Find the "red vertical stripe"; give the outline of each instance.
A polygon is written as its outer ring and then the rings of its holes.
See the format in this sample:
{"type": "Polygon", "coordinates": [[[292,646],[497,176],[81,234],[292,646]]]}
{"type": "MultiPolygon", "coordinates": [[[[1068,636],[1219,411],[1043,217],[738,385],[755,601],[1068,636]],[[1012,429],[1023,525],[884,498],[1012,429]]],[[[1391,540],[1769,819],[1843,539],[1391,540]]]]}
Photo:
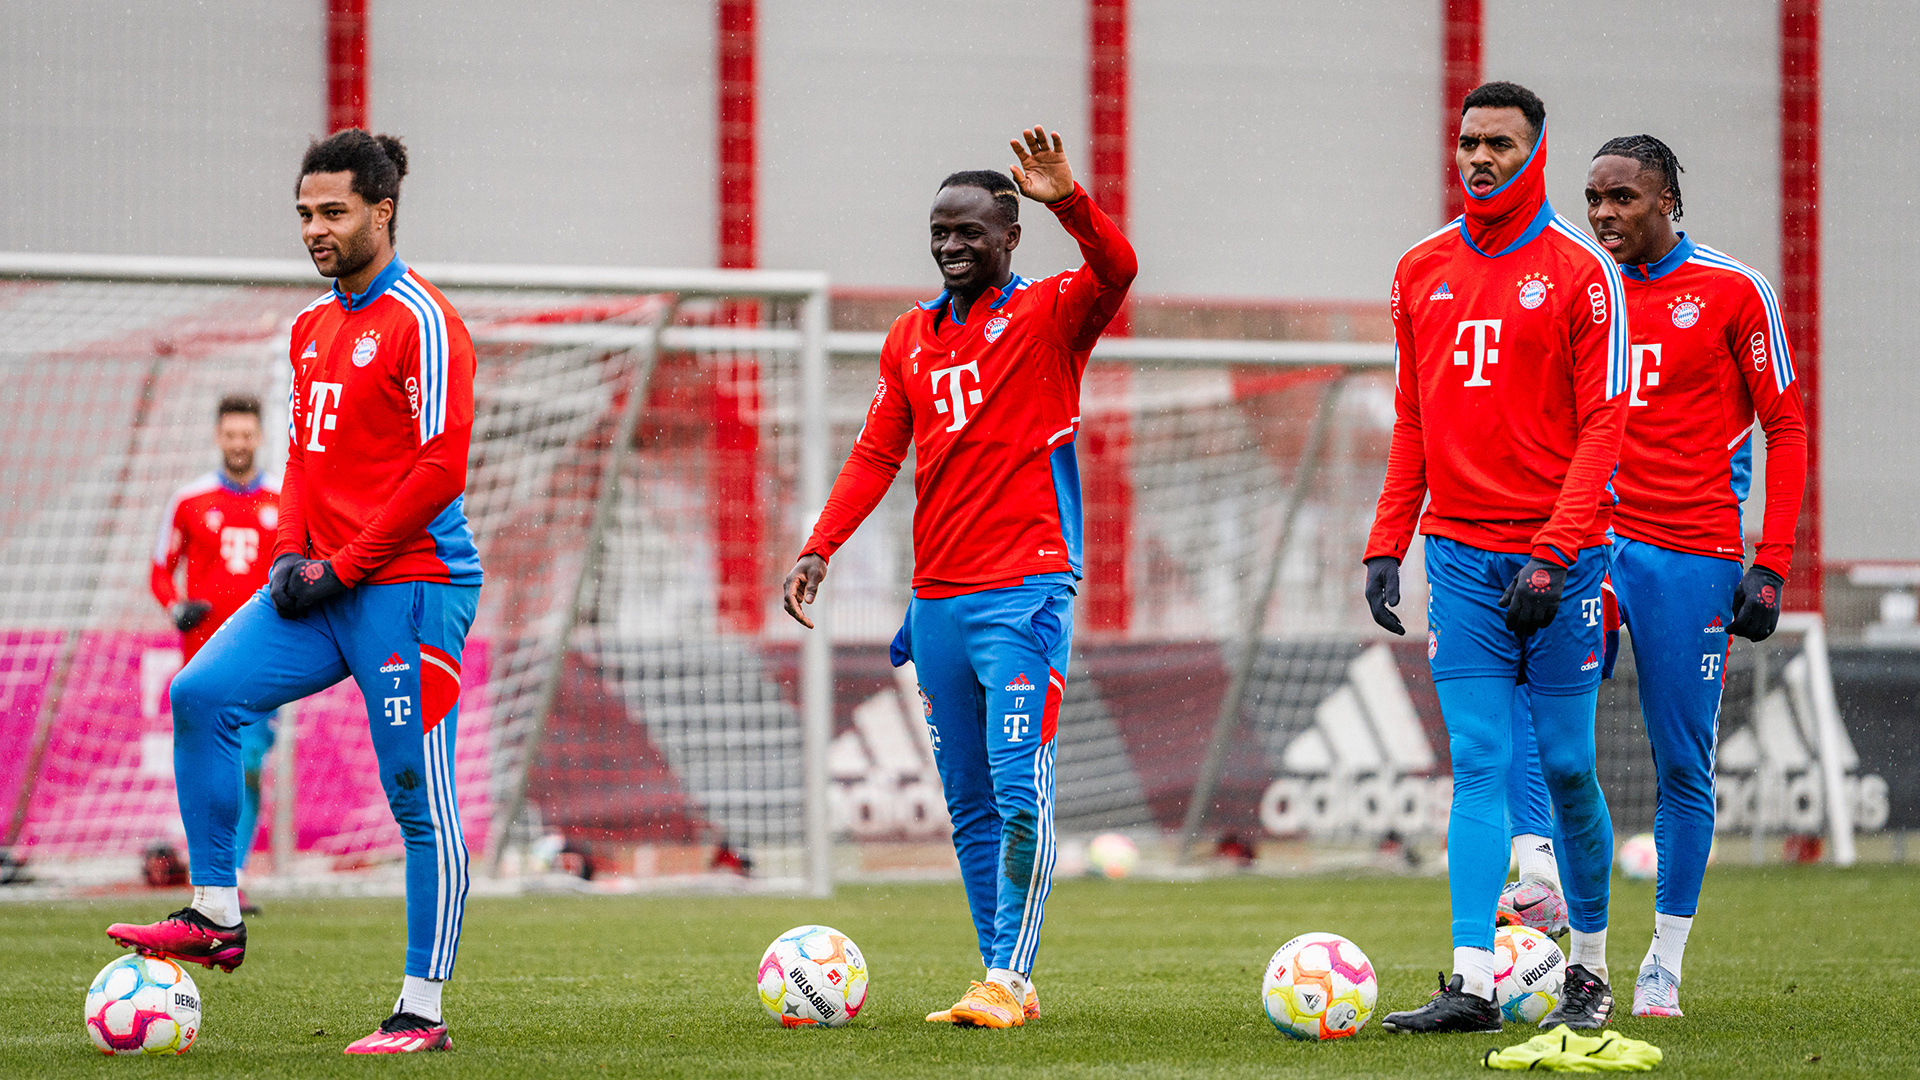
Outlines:
{"type": "Polygon", "coordinates": [[[1820,0],[1781,0],[1780,154],[1781,200],[1781,307],[1804,403],[1808,438],[1808,466],[1805,495],[1795,534],[1795,554],[1785,599],[1793,608],[1820,611],[1824,609],[1824,580],[1821,541],[1822,500],[1821,495],[1819,366],[1820,350],[1820,229],[1819,200],[1820,122],[1820,0]]]}
{"type": "Polygon", "coordinates": [[[754,213],[756,198],[756,0],[718,0],[718,159],[719,205],[718,266],[725,268],[754,268],[757,264],[757,242],[754,213]]]}
{"type": "Polygon", "coordinates": [[[368,25],[367,0],[327,0],[327,58],[328,106],[327,126],[329,133],[345,129],[368,127],[367,66],[366,58],[368,25]]]}
{"type": "MultiPolygon", "coordinates": [[[[764,503],[760,497],[759,365],[754,355],[720,355],[712,358],[710,516],[716,556],[718,621],[724,631],[758,634],[764,624],[764,503]]],[[[755,0],[717,0],[718,169],[718,263],[721,268],[748,269],[757,267],[756,198],[756,163],[757,45],[755,0]]],[[[736,302],[722,305],[716,320],[722,324],[755,325],[761,316],[758,303],[736,302]]]]}
{"type": "MultiPolygon", "coordinates": [[[[1083,545],[1087,626],[1091,631],[1124,633],[1130,625],[1132,599],[1130,545],[1133,493],[1130,473],[1131,417],[1124,405],[1129,393],[1130,373],[1125,367],[1092,367],[1084,378],[1083,421],[1074,447],[1081,461],[1084,522],[1083,545]]],[[[1126,0],[1089,0],[1089,34],[1090,180],[1086,186],[1094,199],[1125,230],[1128,210],[1128,36],[1126,0]]],[[[1130,333],[1129,308],[1123,305],[1106,332],[1123,336],[1130,333]]]]}
{"type": "Polygon", "coordinates": [[[1483,81],[1483,54],[1484,16],[1481,0],[1445,0],[1444,7],[1442,73],[1443,199],[1445,221],[1463,214],[1464,199],[1455,162],[1455,151],[1458,140],[1461,104],[1468,93],[1483,81]]]}

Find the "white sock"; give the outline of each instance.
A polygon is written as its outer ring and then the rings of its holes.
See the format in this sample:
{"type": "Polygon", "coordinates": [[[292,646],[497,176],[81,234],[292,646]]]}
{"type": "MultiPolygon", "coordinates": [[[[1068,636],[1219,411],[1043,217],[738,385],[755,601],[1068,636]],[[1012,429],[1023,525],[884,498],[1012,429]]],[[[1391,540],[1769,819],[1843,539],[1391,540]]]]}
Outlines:
{"type": "Polygon", "coordinates": [[[1589,933],[1572,929],[1568,963],[1581,965],[1602,981],[1610,983],[1606,961],[1606,944],[1607,930],[1603,929],[1589,933]]]}
{"type": "Polygon", "coordinates": [[[195,886],[192,907],[218,926],[230,927],[242,923],[237,886],[195,886]]]}
{"type": "Polygon", "coordinates": [[[1656,962],[1673,975],[1676,980],[1681,977],[1683,955],[1694,917],[1673,916],[1656,912],[1654,935],[1642,967],[1650,966],[1656,962]]]}
{"type": "Polygon", "coordinates": [[[1560,890],[1559,872],[1551,838],[1530,834],[1514,836],[1512,843],[1521,881],[1529,880],[1552,885],[1556,891],[1560,890]]]}
{"type": "Polygon", "coordinates": [[[438,1024],[442,1019],[442,998],[443,980],[433,980],[409,975],[404,977],[402,994],[395,1004],[395,1013],[407,1012],[438,1024]]]}
{"type": "Polygon", "coordinates": [[[1464,991],[1486,1000],[1494,999],[1494,955],[1491,950],[1472,947],[1455,947],[1454,952],[1454,972],[1462,978],[1464,991]]]}
{"type": "Polygon", "coordinates": [[[1010,969],[995,968],[988,971],[987,981],[998,984],[1009,991],[1015,1001],[1024,1003],[1026,986],[1023,977],[1010,969]]]}

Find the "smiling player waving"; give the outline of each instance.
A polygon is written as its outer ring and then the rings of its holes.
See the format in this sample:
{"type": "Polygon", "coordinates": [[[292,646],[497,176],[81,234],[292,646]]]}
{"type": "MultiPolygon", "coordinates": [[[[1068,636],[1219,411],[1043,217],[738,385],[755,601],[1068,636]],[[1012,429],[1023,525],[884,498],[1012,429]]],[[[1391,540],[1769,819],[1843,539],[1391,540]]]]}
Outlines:
{"type": "Polygon", "coordinates": [[[1080,493],[1074,443],[1080,416],[1080,382],[1092,347],[1121,304],[1137,270],[1135,253],[1115,224],[1074,181],[1060,137],[1035,127],[1012,144],[1019,162],[1009,178],[991,170],[954,173],[941,185],[930,215],[931,249],[947,289],[896,320],[883,345],[878,384],[861,434],[785,587],[785,609],[804,625],[830,558],[885,495],[911,443],[916,453],[913,599],[892,651],[895,664],[915,663],[986,978],[929,1020],[1003,1029],[1022,1024],[1039,1010],[1029,982],[1053,865],[1053,739],[1068,667],[1075,582],[1082,576],[1080,493]],[[1081,247],[1086,263],[1078,269],[1033,282],[1012,272],[1020,194],[1047,205],[1081,247]]]}

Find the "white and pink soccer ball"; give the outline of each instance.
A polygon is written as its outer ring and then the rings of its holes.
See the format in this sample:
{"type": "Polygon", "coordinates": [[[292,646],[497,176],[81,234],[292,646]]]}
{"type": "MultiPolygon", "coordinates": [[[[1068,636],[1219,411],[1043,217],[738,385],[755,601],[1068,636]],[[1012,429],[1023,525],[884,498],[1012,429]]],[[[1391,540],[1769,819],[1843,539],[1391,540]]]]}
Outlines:
{"type": "Polygon", "coordinates": [[[1502,926],[1497,929],[1494,949],[1495,973],[1495,1001],[1506,1020],[1536,1023],[1556,1006],[1562,993],[1565,975],[1565,958],[1556,943],[1538,930],[1524,926],[1502,926]]]}
{"type": "Polygon", "coordinates": [[[1367,1025],[1377,1001],[1377,979],[1368,957],[1348,939],[1332,933],[1309,933],[1289,940],[1274,953],[1264,973],[1261,990],[1262,1008],[1269,1019],[1284,1036],[1303,1041],[1336,1039],[1354,1035],[1367,1025]]]}
{"type": "Polygon", "coordinates": [[[127,953],[105,966],[91,983],[85,1002],[85,1025],[94,1045],[106,1054],[181,1054],[191,1047],[201,1027],[201,1001],[195,982],[174,960],[127,953]]]}
{"type": "Polygon", "coordinates": [[[1630,838],[1623,843],[1618,854],[1618,865],[1623,875],[1632,880],[1650,880],[1656,877],[1658,869],[1658,854],[1654,835],[1650,833],[1641,833],[1630,838]]]}
{"type": "Polygon", "coordinates": [[[756,975],[758,994],[765,1010],[784,1027],[843,1027],[857,1015],[867,1002],[869,975],[861,950],[845,935],[829,926],[803,925],[781,935],[765,950],[756,975]]]}
{"type": "Polygon", "coordinates": [[[1124,834],[1115,832],[1098,835],[1087,845],[1087,860],[1090,870],[1098,875],[1111,879],[1125,878],[1133,872],[1139,861],[1138,847],[1132,839],[1124,834]]]}

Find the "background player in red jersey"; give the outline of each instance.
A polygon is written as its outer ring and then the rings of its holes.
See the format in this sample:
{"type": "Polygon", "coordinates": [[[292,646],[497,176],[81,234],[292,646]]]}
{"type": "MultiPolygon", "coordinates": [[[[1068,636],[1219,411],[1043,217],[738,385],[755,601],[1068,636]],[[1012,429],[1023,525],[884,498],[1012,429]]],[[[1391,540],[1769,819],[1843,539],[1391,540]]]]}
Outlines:
{"type": "MultiPolygon", "coordinates": [[[[261,435],[261,405],[251,394],[223,397],[216,410],[215,440],[222,460],[221,468],[203,475],[175,492],[164,513],[154,554],[150,585],[153,595],[182,634],[183,661],[190,661],[235,611],[267,582],[268,554],[278,522],[279,480],[263,474],[255,462],[261,435]],[[175,580],[178,570],[185,565],[184,591],[175,580]]],[[[235,834],[237,869],[245,870],[259,812],[261,769],[275,738],[271,717],[242,728],[243,793],[241,814],[235,834]]],[[[242,899],[244,914],[256,910],[242,899]]]]}
{"type": "Polygon", "coordinates": [[[939,188],[930,216],[931,250],[947,289],[895,321],[882,348],[879,379],[866,423],[784,588],[786,611],[803,624],[833,554],[886,493],[911,443],[915,451],[914,596],[891,653],[896,666],[914,662],[987,978],[927,1020],[1006,1029],[1039,1014],[1030,978],[1053,867],[1053,740],[1070,657],[1074,583],[1082,575],[1080,490],[1073,442],[1080,416],[1079,385],[1093,345],[1124,299],[1138,267],[1132,247],[1074,180],[1060,137],[1036,126],[1011,144],[1019,162],[1009,178],[990,170],[954,173],[939,188]],[[1087,263],[1073,271],[1033,282],[1012,272],[1011,257],[1020,240],[1018,193],[1047,205],[1079,244],[1087,263]]]}
{"type": "Polygon", "coordinates": [[[1419,521],[1430,586],[1428,654],[1450,741],[1455,783],[1447,838],[1455,974],[1424,1007],[1387,1016],[1382,1026],[1401,1032],[1498,1031],[1502,1016],[1493,1001],[1493,919],[1508,860],[1508,793],[1517,682],[1526,682],[1541,764],[1555,803],[1555,830],[1574,934],[1564,996],[1542,1023],[1598,1028],[1612,1011],[1604,955],[1612,829],[1594,769],[1594,712],[1603,651],[1602,594],[1612,496],[1605,486],[1619,455],[1628,354],[1618,267],[1593,240],[1552,210],[1544,188],[1545,105],[1524,87],[1498,81],[1478,87],[1464,99],[1456,158],[1467,214],[1408,250],[1396,270],[1390,307],[1396,330],[1396,418],[1386,478],[1366,552],[1367,594],[1376,622],[1397,633],[1398,568],[1419,521]]]}
{"type": "Polygon", "coordinates": [[[350,1055],[448,1049],[452,1043],[441,1010],[441,986],[453,971],[468,882],[467,854],[452,777],[462,652],[483,575],[462,505],[473,420],[474,350],[465,328],[445,297],[408,268],[393,252],[394,222],[407,153],[397,139],[350,128],[308,147],[295,193],[304,241],[318,271],[335,279],[333,288],[294,319],[290,341],[289,455],[268,589],[249,600],[174,680],[170,692],[175,724],[175,769],[195,888],[193,905],[151,925],[114,924],[110,937],[144,951],[234,971],[244,959],[246,934],[238,909],[232,855],[239,783],[238,731],[269,711],[353,676],[365,700],[383,787],[406,850],[407,947],[402,995],[378,1030],[345,1048],[350,1055]]]}
{"type": "Polygon", "coordinates": [[[1633,1013],[1638,1016],[1678,1016],[1682,962],[1713,838],[1715,809],[1713,760],[1729,633],[1763,641],[1775,628],[1807,471],[1807,439],[1801,400],[1777,300],[1763,274],[1680,233],[1672,225],[1683,213],[1678,160],[1664,142],[1647,134],[1610,140],[1591,163],[1585,194],[1593,234],[1622,266],[1632,340],[1632,376],[1626,432],[1615,487],[1613,579],[1636,660],[1641,704],[1657,774],[1656,845],[1659,853],[1653,940],[1636,980],[1633,1013]],[[1743,570],[1742,502],[1748,494],[1756,413],[1767,439],[1764,530],[1751,565],[1743,570]]]}

